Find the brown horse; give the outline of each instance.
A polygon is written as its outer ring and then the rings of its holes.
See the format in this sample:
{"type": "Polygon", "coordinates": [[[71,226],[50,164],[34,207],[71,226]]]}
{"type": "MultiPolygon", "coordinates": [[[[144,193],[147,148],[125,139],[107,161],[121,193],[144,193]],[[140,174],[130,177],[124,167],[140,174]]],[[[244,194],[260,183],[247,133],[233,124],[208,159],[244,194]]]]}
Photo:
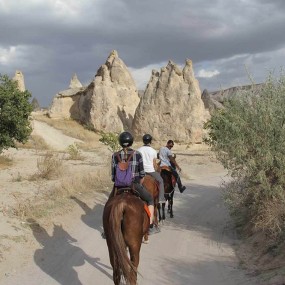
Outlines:
{"type": "MultiPolygon", "coordinates": [[[[144,178],[144,180],[143,185],[152,196],[154,201],[154,215],[153,220],[154,226],[158,228],[158,217],[157,212],[158,214],[159,196],[159,189],[158,182],[150,175],[146,175],[144,178]]],[[[144,236],[144,242],[147,243],[148,241],[148,234],[147,232],[144,236]]]]}
{"type": "Polygon", "coordinates": [[[149,218],[144,209],[144,204],[142,200],[136,196],[128,192],[123,193],[113,197],[108,200],[104,208],[103,217],[103,226],[106,238],[109,254],[110,262],[113,268],[113,280],[115,285],[119,285],[122,278],[123,277],[128,285],[135,285],[137,281],[137,276],[142,238],[147,233],[149,226],[149,218]],[[127,248],[129,252],[129,256],[127,252],[127,248]]]}
{"type": "MultiPolygon", "coordinates": [[[[172,174],[172,172],[166,169],[161,169],[161,176],[163,179],[164,183],[165,197],[166,201],[168,201],[168,213],[170,214],[170,218],[172,218],[174,217],[173,212],[173,200],[175,188],[175,184],[176,182],[174,177],[172,174]]],[[[162,204],[162,212],[161,214],[161,209],[159,204],[158,211],[160,217],[161,215],[161,219],[165,220],[165,204],[162,204]]]]}

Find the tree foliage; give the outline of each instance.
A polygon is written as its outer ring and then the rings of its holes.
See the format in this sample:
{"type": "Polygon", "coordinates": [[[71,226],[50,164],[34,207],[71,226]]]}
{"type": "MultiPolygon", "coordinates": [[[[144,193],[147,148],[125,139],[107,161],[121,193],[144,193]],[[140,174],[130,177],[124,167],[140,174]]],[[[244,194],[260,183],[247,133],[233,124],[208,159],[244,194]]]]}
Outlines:
{"type": "Polygon", "coordinates": [[[120,149],[120,145],[118,139],[118,134],[114,133],[106,133],[102,132],[100,133],[101,137],[99,140],[101,142],[105,145],[107,145],[109,150],[112,152],[118,151],[120,149]]]}
{"type": "Polygon", "coordinates": [[[15,142],[25,143],[27,140],[32,130],[30,123],[29,117],[32,110],[32,106],[29,102],[31,95],[28,91],[21,92],[18,88],[17,82],[13,81],[6,75],[0,75],[0,154],[3,149],[6,149],[10,147],[16,147],[15,142]]]}
{"type": "MultiPolygon", "coordinates": [[[[279,78],[274,80],[272,76],[269,76],[268,80],[261,88],[257,89],[253,88],[246,91],[242,91],[234,97],[225,103],[225,108],[215,112],[211,118],[205,125],[209,135],[205,142],[211,146],[212,150],[216,153],[217,157],[234,179],[242,181],[242,186],[236,189],[239,195],[234,195],[239,201],[238,206],[246,208],[247,218],[254,222],[261,219],[261,212],[264,220],[266,218],[265,211],[266,206],[278,201],[285,206],[285,176],[284,174],[285,164],[285,78],[282,73],[279,78]],[[244,201],[242,206],[239,202],[244,201]]],[[[262,228],[265,224],[265,220],[260,222],[262,228]]],[[[281,211],[279,215],[284,215],[285,211],[281,211]]],[[[278,228],[281,229],[284,225],[278,228]]]]}

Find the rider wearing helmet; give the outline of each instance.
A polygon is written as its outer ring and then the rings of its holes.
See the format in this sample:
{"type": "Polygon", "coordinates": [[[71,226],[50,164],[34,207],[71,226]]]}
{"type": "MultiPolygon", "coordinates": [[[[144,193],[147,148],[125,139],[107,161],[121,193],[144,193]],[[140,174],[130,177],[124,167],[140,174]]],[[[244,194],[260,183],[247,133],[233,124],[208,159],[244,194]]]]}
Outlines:
{"type": "Polygon", "coordinates": [[[158,181],[159,185],[159,203],[165,203],[164,190],[164,183],[162,178],[159,172],[155,171],[158,167],[156,161],[157,157],[157,153],[155,149],[150,146],[152,141],[152,136],[149,134],[145,134],[142,138],[144,145],[137,150],[142,154],[142,155],[145,172],[150,175],[158,181]]]}
{"type": "MultiPolygon", "coordinates": [[[[132,177],[133,177],[132,181],[132,185],[139,195],[142,200],[146,201],[148,207],[151,214],[150,221],[150,227],[154,226],[153,225],[154,202],[150,193],[144,188],[142,184],[144,179],[145,174],[143,162],[141,154],[137,151],[133,150],[131,147],[134,140],[132,134],[128,132],[124,132],[119,135],[118,139],[122,149],[118,152],[114,153],[112,156],[112,181],[115,182],[116,172],[117,166],[119,162],[118,155],[122,161],[126,161],[131,156],[129,162],[131,163],[132,177]]],[[[112,192],[114,192],[114,188],[112,192]]],[[[112,197],[112,193],[110,196],[112,197]]]]}

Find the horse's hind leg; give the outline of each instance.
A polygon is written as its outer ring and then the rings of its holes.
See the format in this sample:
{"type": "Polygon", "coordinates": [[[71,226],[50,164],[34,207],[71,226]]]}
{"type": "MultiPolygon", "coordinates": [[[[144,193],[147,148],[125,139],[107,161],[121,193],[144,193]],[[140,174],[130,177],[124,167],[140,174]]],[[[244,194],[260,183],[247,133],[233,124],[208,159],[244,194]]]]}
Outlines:
{"type": "Polygon", "coordinates": [[[131,269],[131,279],[130,277],[131,283],[128,285],[135,285],[137,284],[137,270],[139,263],[139,256],[140,248],[141,244],[136,244],[138,245],[134,245],[130,247],[129,246],[130,259],[136,270],[136,271],[135,271],[131,269]]]}

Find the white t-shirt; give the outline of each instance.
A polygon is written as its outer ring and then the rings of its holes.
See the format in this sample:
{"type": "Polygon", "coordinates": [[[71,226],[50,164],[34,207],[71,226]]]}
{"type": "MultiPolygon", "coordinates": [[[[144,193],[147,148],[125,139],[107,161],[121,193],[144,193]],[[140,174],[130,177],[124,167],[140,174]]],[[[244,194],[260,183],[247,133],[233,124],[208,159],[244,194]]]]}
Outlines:
{"type": "Polygon", "coordinates": [[[169,156],[172,156],[172,153],[170,149],[166,147],[161,147],[159,153],[159,157],[161,161],[160,166],[171,166],[170,159],[169,161],[169,156]]]}
{"type": "Polygon", "coordinates": [[[143,161],[144,168],[145,172],[155,172],[154,166],[153,164],[153,160],[157,158],[157,154],[156,150],[149,146],[142,146],[136,151],[139,151],[141,153],[143,161]]]}

